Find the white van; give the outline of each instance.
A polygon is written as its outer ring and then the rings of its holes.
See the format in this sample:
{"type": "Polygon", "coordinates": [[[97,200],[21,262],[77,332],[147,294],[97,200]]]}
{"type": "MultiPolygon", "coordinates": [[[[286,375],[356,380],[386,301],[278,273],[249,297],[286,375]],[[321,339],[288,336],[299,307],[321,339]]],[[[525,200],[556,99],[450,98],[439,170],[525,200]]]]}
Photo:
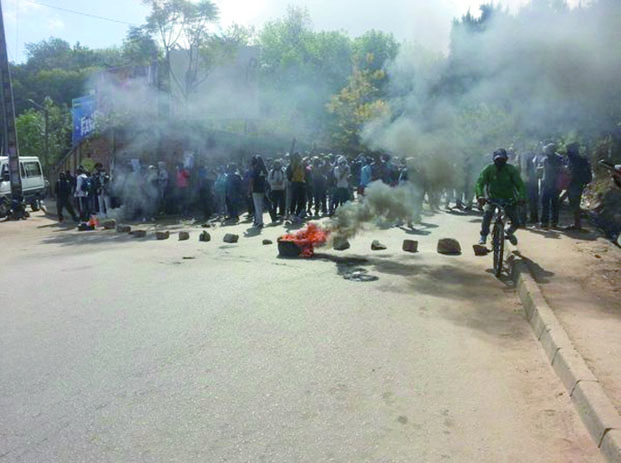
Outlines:
{"type": "MultiPolygon", "coordinates": [[[[40,200],[44,199],[45,195],[46,185],[39,159],[36,157],[20,157],[20,168],[23,194],[25,202],[30,205],[33,211],[39,210],[40,205],[40,200]]],[[[0,156],[0,218],[5,217],[10,210],[11,197],[10,174],[8,160],[8,156],[0,156]]]]}

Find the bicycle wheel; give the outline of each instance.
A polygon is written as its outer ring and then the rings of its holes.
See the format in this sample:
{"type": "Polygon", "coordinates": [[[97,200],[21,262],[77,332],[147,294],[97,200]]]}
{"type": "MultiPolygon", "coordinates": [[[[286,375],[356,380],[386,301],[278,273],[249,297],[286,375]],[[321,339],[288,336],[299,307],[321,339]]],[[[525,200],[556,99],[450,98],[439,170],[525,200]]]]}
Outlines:
{"type": "Polygon", "coordinates": [[[497,278],[500,277],[502,270],[503,266],[504,250],[504,228],[503,224],[501,220],[497,220],[494,224],[493,231],[492,243],[493,249],[493,263],[494,273],[497,278]]]}

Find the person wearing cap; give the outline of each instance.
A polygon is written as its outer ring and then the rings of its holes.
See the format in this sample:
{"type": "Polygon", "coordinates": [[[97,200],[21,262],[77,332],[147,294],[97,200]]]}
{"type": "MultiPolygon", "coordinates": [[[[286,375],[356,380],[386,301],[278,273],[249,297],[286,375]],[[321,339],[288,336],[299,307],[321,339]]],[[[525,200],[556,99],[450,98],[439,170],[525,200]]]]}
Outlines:
{"type": "Polygon", "coordinates": [[[489,234],[491,222],[496,208],[491,202],[502,203],[511,224],[506,232],[507,238],[513,245],[517,245],[517,239],[514,234],[519,225],[519,220],[517,204],[525,202],[527,197],[524,183],[516,166],[507,163],[508,157],[506,149],[500,148],[493,153],[493,163],[484,168],[480,175],[476,185],[476,196],[480,206],[485,206],[479,244],[485,245],[489,234]]]}

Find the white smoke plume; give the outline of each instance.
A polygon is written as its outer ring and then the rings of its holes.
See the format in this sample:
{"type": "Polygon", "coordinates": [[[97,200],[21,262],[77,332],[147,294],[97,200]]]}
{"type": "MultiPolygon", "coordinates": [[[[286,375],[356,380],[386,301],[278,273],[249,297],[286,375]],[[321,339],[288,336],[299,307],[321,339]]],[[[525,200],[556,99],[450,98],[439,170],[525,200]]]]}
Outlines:
{"type": "Polygon", "coordinates": [[[533,148],[536,142],[544,138],[574,137],[583,140],[615,126],[621,119],[621,82],[618,78],[621,61],[617,46],[621,39],[621,2],[602,0],[580,8],[553,7],[551,2],[538,0],[512,15],[501,9],[493,11],[489,18],[470,26],[456,25],[453,31],[449,57],[442,57],[413,46],[403,46],[397,59],[387,68],[392,94],[389,102],[393,112],[388,117],[372,121],[364,129],[364,140],[371,147],[399,155],[416,157],[420,163],[429,166],[429,159],[444,159],[440,164],[453,166],[453,174],[441,168],[438,176],[430,175],[430,183],[446,183],[446,177],[460,176],[467,159],[479,167],[489,159],[486,154],[501,146],[520,150],[533,148]]]}
{"type": "Polygon", "coordinates": [[[359,202],[348,202],[338,208],[335,214],[326,226],[334,235],[346,238],[353,237],[371,223],[380,220],[390,223],[401,222],[411,223],[417,220],[421,211],[420,208],[422,192],[411,183],[405,183],[395,187],[391,187],[380,181],[375,181],[366,189],[365,194],[359,202]]]}

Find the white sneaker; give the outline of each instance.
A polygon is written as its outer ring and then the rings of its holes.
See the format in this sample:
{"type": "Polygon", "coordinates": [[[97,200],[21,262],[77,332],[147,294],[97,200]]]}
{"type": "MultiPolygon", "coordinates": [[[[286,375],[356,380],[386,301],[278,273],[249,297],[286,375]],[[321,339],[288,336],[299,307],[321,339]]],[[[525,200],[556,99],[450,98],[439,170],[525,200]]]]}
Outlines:
{"type": "Polygon", "coordinates": [[[479,241],[479,245],[486,245],[487,237],[487,235],[482,235],[479,241]]]}

